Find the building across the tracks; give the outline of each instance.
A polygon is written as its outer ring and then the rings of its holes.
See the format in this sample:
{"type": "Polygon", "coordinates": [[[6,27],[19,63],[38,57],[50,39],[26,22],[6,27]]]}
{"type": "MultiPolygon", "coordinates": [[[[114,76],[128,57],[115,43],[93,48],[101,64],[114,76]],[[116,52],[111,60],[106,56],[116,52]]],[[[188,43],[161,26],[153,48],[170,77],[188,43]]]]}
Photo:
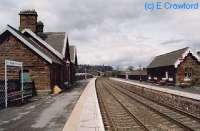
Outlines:
{"type": "MultiPolygon", "coordinates": [[[[20,17],[20,25],[18,30],[9,25],[4,29],[0,32],[0,79],[4,81],[4,75],[5,69],[4,67],[6,59],[16,61],[23,62],[23,71],[29,73],[35,84],[35,87],[38,92],[40,91],[45,92],[50,92],[52,88],[56,85],[63,87],[65,82],[71,81],[75,80],[75,68],[77,64],[77,56],[76,47],[69,45],[68,37],[66,32],[44,32],[43,30],[44,26],[43,22],[37,21],[37,12],[34,10],[24,10],[19,13],[20,17]]],[[[18,79],[19,75],[13,75],[11,74],[9,79],[18,79]]],[[[16,74],[20,72],[8,72],[16,74]]]]}
{"type": "Polygon", "coordinates": [[[146,69],[141,69],[143,70],[138,70],[126,71],[122,71],[116,76],[119,78],[127,79],[134,80],[146,81],[148,78],[146,69]]]}
{"type": "Polygon", "coordinates": [[[195,53],[188,47],[181,49],[167,53],[162,55],[156,56],[147,68],[147,69],[149,80],[155,81],[160,82],[158,81],[163,81],[170,82],[176,85],[180,85],[184,84],[189,85],[200,85],[200,67],[199,56],[195,53]]]}

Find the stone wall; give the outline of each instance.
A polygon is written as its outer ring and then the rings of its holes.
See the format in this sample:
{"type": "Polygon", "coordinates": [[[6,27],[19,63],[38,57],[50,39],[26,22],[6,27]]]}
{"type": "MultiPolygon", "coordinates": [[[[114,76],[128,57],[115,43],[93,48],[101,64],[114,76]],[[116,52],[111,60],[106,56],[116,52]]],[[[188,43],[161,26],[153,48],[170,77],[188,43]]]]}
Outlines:
{"type": "Polygon", "coordinates": [[[194,56],[191,55],[193,54],[189,53],[181,64],[178,66],[176,76],[176,84],[179,85],[181,84],[179,83],[184,83],[185,73],[185,68],[192,68],[192,74],[191,81],[188,82],[192,85],[200,85],[200,65],[199,63],[194,56]]]}
{"type": "Polygon", "coordinates": [[[126,87],[129,88],[134,92],[137,94],[152,100],[161,104],[167,105],[172,107],[176,107],[176,108],[192,114],[200,118],[200,101],[199,101],[192,99],[180,96],[167,93],[154,90],[143,87],[137,86],[130,86],[130,85],[126,87]]]}

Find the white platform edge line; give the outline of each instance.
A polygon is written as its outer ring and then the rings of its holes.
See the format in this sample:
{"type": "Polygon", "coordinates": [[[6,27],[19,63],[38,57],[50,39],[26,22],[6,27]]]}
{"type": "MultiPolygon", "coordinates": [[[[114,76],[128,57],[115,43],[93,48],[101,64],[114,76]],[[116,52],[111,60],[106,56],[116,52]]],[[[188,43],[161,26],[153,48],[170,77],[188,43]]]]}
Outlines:
{"type": "MultiPolygon", "coordinates": [[[[90,125],[91,127],[87,127],[89,126],[87,124],[85,125],[81,125],[86,122],[86,123],[88,123],[84,120],[84,116],[85,115],[81,114],[78,126],[78,130],[77,131],[87,130],[87,128],[91,129],[89,130],[92,131],[105,131],[105,130],[102,117],[100,110],[99,102],[98,101],[96,91],[96,79],[94,79],[90,82],[89,89],[90,87],[89,92],[95,93],[93,94],[89,94],[89,97],[87,94],[87,98],[85,100],[83,107],[87,107],[85,106],[89,103],[85,103],[88,102],[90,103],[91,101],[90,96],[92,96],[97,99],[93,100],[94,103],[95,101],[95,106],[97,110],[96,111],[98,112],[95,112],[99,115],[97,115],[97,119],[96,120],[100,122],[98,122],[94,125],[90,125]],[[94,128],[97,127],[99,128],[94,128]]],[[[85,108],[83,108],[82,113],[86,113],[87,111],[87,109],[85,108]]],[[[91,111],[90,113],[92,113],[91,111]]]]}
{"type": "MultiPolygon", "coordinates": [[[[63,130],[61,131],[77,131],[79,124],[79,123],[81,119],[81,114],[83,110],[84,105],[84,101],[86,101],[87,97],[86,95],[89,89],[88,87],[96,81],[96,78],[92,78],[94,79],[91,79],[89,83],[86,86],[83,92],[80,97],[71,113],[69,118],[64,126],[63,130]],[[77,116],[76,118],[73,116],[77,116]]],[[[98,111],[100,114],[100,123],[104,130],[102,131],[105,131],[103,123],[103,121],[100,110],[99,109],[98,107],[98,111]]],[[[97,89],[94,86],[95,90],[97,89]]],[[[97,101],[98,102],[98,98],[97,101]]],[[[96,103],[98,104],[100,103],[96,103]]]]}
{"type": "Polygon", "coordinates": [[[80,122],[80,117],[83,109],[84,103],[83,101],[86,99],[86,95],[85,95],[87,92],[89,88],[87,88],[91,83],[92,79],[86,86],[84,90],[79,98],[68,119],[64,126],[63,130],[61,131],[77,131],[79,120],[80,122]],[[73,117],[76,116],[78,117],[73,117]]]}
{"type": "Polygon", "coordinates": [[[196,100],[200,100],[200,95],[187,92],[177,91],[179,90],[166,89],[162,87],[157,87],[149,85],[141,84],[130,81],[123,80],[118,78],[110,78],[110,79],[123,82],[139,86],[147,88],[154,90],[155,90],[168,93],[171,94],[172,94],[184,97],[196,100]]]}
{"type": "Polygon", "coordinates": [[[98,112],[98,114],[101,114],[99,115],[100,119],[100,128],[101,126],[103,130],[101,131],[105,131],[105,127],[104,126],[102,116],[100,109],[100,105],[97,97],[96,88],[96,80],[95,83],[95,94],[97,101],[96,105],[97,104],[96,106],[99,108],[97,108],[98,112]]]}

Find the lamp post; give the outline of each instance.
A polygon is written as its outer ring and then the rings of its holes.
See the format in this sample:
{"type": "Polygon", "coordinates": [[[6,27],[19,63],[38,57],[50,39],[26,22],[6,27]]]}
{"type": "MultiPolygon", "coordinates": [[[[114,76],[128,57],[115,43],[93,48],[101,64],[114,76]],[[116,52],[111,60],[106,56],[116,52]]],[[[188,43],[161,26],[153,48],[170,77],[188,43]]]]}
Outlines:
{"type": "Polygon", "coordinates": [[[86,68],[85,66],[85,80],[87,79],[87,75],[86,72],[87,74],[86,68]]]}
{"type": "Polygon", "coordinates": [[[140,82],[142,82],[142,66],[140,64],[139,66],[140,78],[140,82]]]}
{"type": "Polygon", "coordinates": [[[66,63],[68,70],[68,87],[69,89],[70,77],[70,61],[68,60],[67,59],[66,63]]]}

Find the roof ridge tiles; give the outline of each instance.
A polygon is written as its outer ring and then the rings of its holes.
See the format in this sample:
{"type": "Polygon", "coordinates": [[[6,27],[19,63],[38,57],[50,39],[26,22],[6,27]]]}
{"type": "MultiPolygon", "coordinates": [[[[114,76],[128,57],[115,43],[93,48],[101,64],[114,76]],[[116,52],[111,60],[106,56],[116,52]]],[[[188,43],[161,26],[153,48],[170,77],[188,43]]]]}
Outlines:
{"type": "Polygon", "coordinates": [[[175,52],[177,52],[182,50],[186,50],[190,48],[191,47],[186,47],[184,48],[179,49],[175,50],[174,50],[170,52],[159,55],[156,57],[161,56],[174,53],[175,52]]]}

